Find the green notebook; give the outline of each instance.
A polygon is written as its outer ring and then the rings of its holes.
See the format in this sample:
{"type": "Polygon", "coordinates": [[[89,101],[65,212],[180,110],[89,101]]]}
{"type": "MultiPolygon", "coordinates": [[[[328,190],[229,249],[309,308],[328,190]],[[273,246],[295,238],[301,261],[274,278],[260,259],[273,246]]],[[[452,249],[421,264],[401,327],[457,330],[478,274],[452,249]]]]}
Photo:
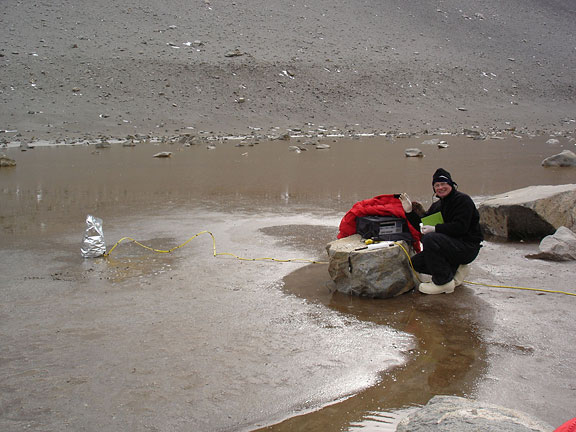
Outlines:
{"type": "Polygon", "coordinates": [[[421,219],[423,225],[435,226],[435,225],[444,223],[443,218],[441,212],[438,212],[431,215],[425,217],[421,219]]]}

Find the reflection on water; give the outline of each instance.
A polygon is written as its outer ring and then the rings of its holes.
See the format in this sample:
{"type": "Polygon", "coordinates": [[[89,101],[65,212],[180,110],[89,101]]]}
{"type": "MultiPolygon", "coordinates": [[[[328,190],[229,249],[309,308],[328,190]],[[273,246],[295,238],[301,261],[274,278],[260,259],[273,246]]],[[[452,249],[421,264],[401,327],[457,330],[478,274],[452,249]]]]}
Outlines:
{"type": "Polygon", "coordinates": [[[411,360],[403,367],[383,374],[378,384],[344,401],[308,414],[291,418],[279,424],[262,429],[277,432],[300,430],[354,430],[360,427],[365,431],[386,430],[395,430],[395,424],[410,407],[426,404],[433,395],[444,394],[468,396],[486,369],[486,347],[480,337],[480,329],[492,321],[492,313],[484,302],[465,288],[458,289],[452,296],[425,296],[413,291],[392,299],[377,300],[348,296],[334,291],[329,280],[326,265],[306,266],[285,277],[285,290],[313,302],[323,304],[346,315],[351,315],[359,319],[391,327],[415,335],[418,347],[410,353],[411,360]]]}
{"type": "MultiPolygon", "coordinates": [[[[564,138],[555,147],[545,144],[547,137],[476,141],[460,137],[447,137],[449,149],[420,145],[424,138],[390,140],[383,138],[330,141],[330,150],[309,150],[298,154],[287,149],[296,142],[265,142],[253,147],[236,147],[231,142],[219,143],[213,151],[204,146],[180,147],[176,144],[142,144],[132,148],[118,146],[97,150],[89,146],[40,148],[25,152],[10,148],[5,152],[17,161],[18,167],[0,170],[0,228],[4,246],[38,236],[57,236],[61,233],[76,234],[80,242],[87,213],[104,219],[131,218],[143,210],[163,217],[173,209],[194,211],[195,206],[232,212],[280,214],[285,210],[297,214],[300,208],[341,215],[359,200],[385,193],[407,192],[415,199],[430,205],[432,172],[441,166],[449,170],[463,191],[477,197],[537,184],[563,184],[576,182],[576,173],[573,169],[543,168],[540,164],[543,159],[575,145],[564,138]],[[409,147],[422,147],[425,158],[406,158],[403,151],[409,147]],[[173,158],[159,159],[151,157],[161,151],[173,151],[173,158]]],[[[384,412],[392,419],[405,408],[424,403],[435,394],[465,395],[471,393],[484,368],[485,348],[478,332],[491,317],[491,311],[465,287],[450,296],[426,296],[410,293],[394,299],[372,300],[349,297],[331,291],[325,266],[305,267],[285,278],[287,292],[361,320],[392,327],[415,335],[419,345],[410,355],[412,360],[404,367],[383,375],[379,384],[339,403],[309,414],[290,419],[268,430],[339,430],[363,427],[368,430],[387,423],[384,412]]],[[[171,259],[141,255],[127,247],[119,258],[113,256],[108,264],[112,280],[126,280],[143,274],[147,271],[160,272],[174,264],[171,259]]],[[[282,234],[284,241],[296,247],[305,244],[320,254],[328,236],[334,238],[337,227],[323,229],[317,238],[318,230],[286,226],[285,230],[297,235],[282,234]]],[[[271,229],[265,234],[280,235],[271,229]]]]}
{"type": "Polygon", "coordinates": [[[540,163],[546,157],[575,145],[563,137],[558,145],[547,145],[545,137],[478,141],[460,137],[445,137],[451,146],[442,150],[433,145],[422,145],[423,138],[389,140],[381,137],[350,140],[327,141],[332,147],[327,150],[309,150],[298,154],[288,149],[296,140],[288,142],[272,141],[249,147],[236,147],[233,142],[218,143],[215,150],[207,150],[204,145],[185,147],[175,144],[159,144],[143,143],[135,147],[113,146],[107,149],[96,149],[92,146],[38,148],[23,153],[13,147],[5,152],[17,161],[17,167],[0,169],[0,227],[5,235],[34,235],[67,228],[70,224],[62,219],[81,219],[90,214],[106,217],[134,213],[140,208],[182,206],[196,200],[223,208],[260,211],[268,206],[273,212],[285,206],[312,205],[342,212],[351,207],[354,202],[380,194],[406,191],[415,199],[429,204],[431,199],[431,175],[440,165],[450,171],[462,190],[474,196],[488,195],[536,184],[562,184],[576,182],[576,173],[570,169],[540,167],[540,163]],[[405,158],[404,149],[415,146],[422,147],[425,158],[405,158]],[[160,159],[151,157],[161,151],[172,151],[172,158],[160,159]]]}

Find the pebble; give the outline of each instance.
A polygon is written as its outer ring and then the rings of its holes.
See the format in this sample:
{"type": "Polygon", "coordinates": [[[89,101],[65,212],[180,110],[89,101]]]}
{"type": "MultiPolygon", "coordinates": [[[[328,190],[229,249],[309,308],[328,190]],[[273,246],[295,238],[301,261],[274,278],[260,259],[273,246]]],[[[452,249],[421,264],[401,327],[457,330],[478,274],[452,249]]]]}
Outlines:
{"type": "Polygon", "coordinates": [[[167,151],[163,152],[160,152],[154,155],[153,156],[153,157],[158,158],[168,158],[172,156],[172,152],[168,152],[167,151]]]}
{"type": "Polygon", "coordinates": [[[422,157],[424,156],[422,151],[420,149],[416,148],[407,148],[405,151],[405,156],[408,157],[422,157]]]}
{"type": "Polygon", "coordinates": [[[0,167],[11,167],[16,166],[16,162],[15,160],[10,158],[4,154],[1,154],[0,157],[0,167]]]}

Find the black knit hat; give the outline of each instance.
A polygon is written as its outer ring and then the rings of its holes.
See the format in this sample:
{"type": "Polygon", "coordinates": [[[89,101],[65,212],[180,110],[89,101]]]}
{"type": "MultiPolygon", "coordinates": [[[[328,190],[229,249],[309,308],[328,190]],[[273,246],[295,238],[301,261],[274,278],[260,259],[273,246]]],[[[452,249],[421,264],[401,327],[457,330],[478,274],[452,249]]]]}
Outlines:
{"type": "Polygon", "coordinates": [[[449,172],[442,168],[438,168],[435,172],[433,176],[432,185],[433,185],[438,182],[443,182],[447,183],[451,186],[453,187],[457,184],[452,180],[451,176],[449,172]]]}

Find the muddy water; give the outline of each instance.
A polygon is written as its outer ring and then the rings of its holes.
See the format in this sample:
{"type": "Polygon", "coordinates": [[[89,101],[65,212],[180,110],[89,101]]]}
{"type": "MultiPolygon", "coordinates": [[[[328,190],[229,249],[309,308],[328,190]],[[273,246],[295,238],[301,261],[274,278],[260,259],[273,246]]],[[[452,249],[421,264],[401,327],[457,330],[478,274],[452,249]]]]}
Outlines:
{"type": "Polygon", "coordinates": [[[534,184],[576,183],[574,170],[541,168],[541,159],[575,145],[564,137],[555,147],[545,144],[547,137],[481,141],[448,137],[449,149],[419,145],[423,139],[370,139],[327,141],[332,148],[295,153],[287,147],[298,143],[277,141],[236,147],[233,142],[216,143],[216,149],[148,144],[97,150],[92,146],[40,148],[24,152],[9,148],[5,153],[17,160],[17,168],[0,170],[0,224],[3,297],[4,346],[10,346],[3,375],[12,401],[4,425],[64,428],[71,424],[78,428],[97,425],[103,430],[149,430],[170,424],[177,431],[176,417],[203,430],[253,429],[299,413],[311,412],[275,425],[272,430],[385,429],[403,409],[426,402],[433,394],[469,394],[484,371],[486,351],[479,330],[489,325],[491,311],[468,289],[459,290],[448,305],[437,298],[409,295],[378,302],[333,294],[323,266],[303,267],[293,272],[289,268],[215,260],[202,254],[211,247],[209,240],[169,257],[149,256],[127,246],[115,260],[82,262],[77,256],[86,213],[97,215],[105,220],[105,232],[113,239],[138,233],[154,247],[167,248],[206,228],[215,231],[219,249],[259,256],[281,253],[290,257],[321,257],[325,243],[335,237],[338,219],[355,201],[379,194],[406,191],[415,199],[430,203],[430,175],[439,165],[449,170],[464,192],[480,197],[534,184]],[[418,146],[424,150],[425,158],[404,158],[404,148],[418,146]],[[159,151],[174,152],[169,160],[151,157],[159,151]],[[317,411],[318,407],[347,396],[345,400],[317,411]],[[410,360],[403,367],[390,369],[404,359],[410,360]],[[408,343],[403,334],[413,335],[414,343],[408,343]],[[386,339],[392,346],[373,345],[386,339]],[[18,400],[29,401],[18,411],[18,400]],[[83,414],[86,406],[94,407],[89,415],[83,414]]]}
{"type": "Polygon", "coordinates": [[[430,175],[439,165],[448,169],[464,191],[475,196],[494,194],[534,184],[559,184],[575,182],[573,170],[540,167],[540,162],[546,157],[566,149],[575,149],[574,142],[561,137],[558,145],[545,145],[547,137],[495,139],[480,141],[459,137],[441,137],[449,142],[450,149],[439,149],[433,145],[419,145],[424,139],[402,139],[368,138],[352,140],[326,140],[332,147],[328,150],[310,150],[300,153],[290,152],[287,146],[298,144],[298,140],[265,142],[251,146],[236,147],[234,141],[216,143],[216,150],[207,150],[205,145],[191,146],[141,144],[133,148],[118,146],[98,150],[91,146],[39,148],[25,152],[10,148],[4,152],[18,161],[17,168],[0,170],[1,224],[4,233],[22,235],[66,228],[71,221],[87,213],[97,213],[103,216],[131,213],[140,208],[163,208],[183,205],[195,199],[220,208],[257,210],[262,206],[274,209],[303,204],[344,211],[358,200],[384,193],[409,192],[413,198],[429,203],[431,199],[430,175]],[[425,158],[405,158],[404,149],[420,146],[425,153],[425,158]],[[168,150],[174,155],[167,159],[153,158],[154,153],[168,150]]]}

